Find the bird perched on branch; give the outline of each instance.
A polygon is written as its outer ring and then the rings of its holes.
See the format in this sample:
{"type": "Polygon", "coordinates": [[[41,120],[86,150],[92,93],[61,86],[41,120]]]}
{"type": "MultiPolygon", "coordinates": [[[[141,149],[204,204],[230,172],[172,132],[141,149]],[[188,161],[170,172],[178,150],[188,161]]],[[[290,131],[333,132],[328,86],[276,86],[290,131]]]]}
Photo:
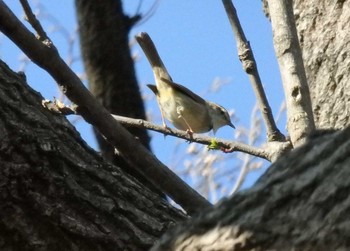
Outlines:
{"type": "Polygon", "coordinates": [[[163,126],[167,128],[164,118],[168,120],[177,128],[181,130],[186,130],[189,134],[196,133],[202,133],[207,132],[213,129],[214,133],[221,127],[227,125],[235,128],[226,109],[215,103],[205,100],[185,87],[172,81],[172,79],[162,61],[153,42],[147,33],[143,32],[136,36],[136,40],[141,47],[151,65],[154,74],[156,85],[146,85],[152,90],[156,96],[162,117],[163,126]]]}

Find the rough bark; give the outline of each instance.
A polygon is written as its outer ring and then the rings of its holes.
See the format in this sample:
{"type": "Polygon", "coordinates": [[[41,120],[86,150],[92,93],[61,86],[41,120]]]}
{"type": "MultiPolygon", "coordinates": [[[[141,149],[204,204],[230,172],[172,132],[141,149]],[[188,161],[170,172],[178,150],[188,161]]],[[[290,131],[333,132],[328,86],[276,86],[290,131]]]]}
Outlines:
{"type": "Polygon", "coordinates": [[[274,250],[278,251],[295,250],[350,250],[350,196],[350,183],[348,178],[350,174],[350,126],[343,131],[331,132],[321,132],[309,139],[307,143],[278,160],[251,189],[241,192],[229,199],[220,203],[215,209],[211,210],[183,225],[174,229],[165,236],[153,250],[274,250]]]}
{"type": "Polygon", "coordinates": [[[120,153],[129,164],[133,166],[156,186],[163,191],[189,213],[194,214],[204,207],[211,207],[210,203],[177,176],[166,166],[161,162],[145,147],[117,121],[113,117],[93,96],[86,88],[78,77],[61,58],[55,46],[48,41],[44,43],[38,40],[21,22],[11,11],[2,0],[0,3],[0,30],[9,38],[35,63],[43,69],[47,71],[56,82],[63,92],[75,105],[75,109],[85,120],[93,125],[120,153]]]}
{"type": "MultiPolygon", "coordinates": [[[[302,50],[303,58],[312,101],[315,123],[317,128],[343,128],[350,124],[350,90],[348,86],[350,75],[350,28],[348,24],[350,23],[350,0],[339,0],[335,1],[319,0],[294,0],[294,11],[299,39],[302,50]]],[[[268,15],[266,0],[263,0],[265,13],[268,15]]]]}
{"type": "MultiPolygon", "coordinates": [[[[146,119],[145,111],[135,74],[134,63],[131,57],[129,45],[128,35],[132,20],[123,13],[122,4],[120,0],[94,1],[75,0],[79,29],[80,41],[82,56],[88,80],[89,88],[92,93],[111,113],[128,117],[146,119]]],[[[134,176],[147,186],[155,190],[154,186],[150,183],[132,166],[127,164],[125,160],[115,152],[114,148],[109,144],[105,140],[96,130],[95,132],[103,157],[115,164],[121,167],[134,176]]],[[[146,130],[133,127],[125,127],[134,135],[138,138],[143,145],[150,149],[150,139],[146,130]]]]}
{"type": "Polygon", "coordinates": [[[349,86],[350,72],[350,25],[350,0],[344,0],[331,1],[325,0],[310,0],[306,1],[300,0],[295,0],[294,2],[297,27],[302,50],[313,103],[313,110],[315,117],[315,122],[319,128],[343,128],[350,123],[350,90],[349,86]]]}
{"type": "Polygon", "coordinates": [[[293,12],[293,0],[268,0],[269,6],[269,12],[271,19],[274,46],[276,57],[278,62],[284,90],[287,116],[287,128],[290,138],[290,140],[294,147],[298,146],[304,143],[307,136],[315,130],[315,126],[312,109],[311,100],[300,47],[293,12]]]}
{"type": "Polygon", "coordinates": [[[182,213],[168,205],[166,201],[160,198],[118,167],[110,164],[88,147],[79,134],[64,116],[53,114],[41,105],[42,97],[31,89],[25,82],[24,76],[13,73],[4,63],[0,61],[0,210],[0,250],[142,250],[147,250],[169,226],[186,218],[182,213]]]}

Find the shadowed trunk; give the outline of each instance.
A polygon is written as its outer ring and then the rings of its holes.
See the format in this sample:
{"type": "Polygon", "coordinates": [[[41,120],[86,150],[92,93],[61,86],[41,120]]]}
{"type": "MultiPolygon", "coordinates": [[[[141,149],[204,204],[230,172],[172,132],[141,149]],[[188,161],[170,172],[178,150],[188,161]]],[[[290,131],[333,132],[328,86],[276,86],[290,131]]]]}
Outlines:
{"type": "Polygon", "coordinates": [[[153,250],[254,250],[271,250],[282,251],[315,250],[322,251],[350,249],[350,200],[350,183],[348,178],[350,174],[350,126],[343,131],[333,132],[321,131],[308,140],[306,144],[281,158],[274,164],[267,171],[252,188],[238,193],[230,199],[223,201],[212,210],[205,212],[201,216],[175,228],[162,238],[159,244],[153,250]]]}
{"type": "Polygon", "coordinates": [[[145,187],[132,177],[126,174],[120,168],[107,163],[81,140],[79,134],[64,116],[54,114],[46,109],[41,104],[43,98],[25,83],[24,75],[14,74],[4,63],[0,62],[0,177],[0,250],[147,250],[171,224],[185,219],[184,215],[145,187]]]}
{"type": "MultiPolygon", "coordinates": [[[[135,74],[134,63],[131,57],[128,38],[129,30],[133,24],[134,20],[123,13],[121,0],[91,1],[75,0],[79,30],[81,50],[89,85],[90,90],[97,99],[113,114],[136,118],[145,119],[145,111],[135,74]]],[[[122,168],[129,173],[137,178],[144,184],[160,194],[162,194],[132,166],[128,165],[124,159],[116,152],[112,146],[105,141],[97,131],[95,131],[96,137],[102,152],[103,157],[122,168]]],[[[128,130],[145,146],[150,150],[150,139],[146,130],[139,128],[131,127],[128,130]]]]}

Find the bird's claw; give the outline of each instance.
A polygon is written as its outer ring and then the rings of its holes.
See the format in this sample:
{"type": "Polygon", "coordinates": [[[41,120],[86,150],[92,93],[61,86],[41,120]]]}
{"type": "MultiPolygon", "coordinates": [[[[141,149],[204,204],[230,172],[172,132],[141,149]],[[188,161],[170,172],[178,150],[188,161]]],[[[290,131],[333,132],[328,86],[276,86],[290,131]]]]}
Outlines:
{"type": "Polygon", "coordinates": [[[234,150],[234,148],[228,148],[220,147],[220,150],[225,153],[232,153],[234,150]]]}

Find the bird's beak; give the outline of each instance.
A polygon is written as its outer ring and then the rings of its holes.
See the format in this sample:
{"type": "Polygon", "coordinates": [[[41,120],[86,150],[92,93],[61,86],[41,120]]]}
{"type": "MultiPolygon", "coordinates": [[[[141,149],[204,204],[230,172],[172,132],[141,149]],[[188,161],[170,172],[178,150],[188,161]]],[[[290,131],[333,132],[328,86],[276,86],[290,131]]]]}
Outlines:
{"type": "Polygon", "coordinates": [[[235,129],[235,127],[231,121],[230,122],[228,125],[231,127],[235,129]]]}

